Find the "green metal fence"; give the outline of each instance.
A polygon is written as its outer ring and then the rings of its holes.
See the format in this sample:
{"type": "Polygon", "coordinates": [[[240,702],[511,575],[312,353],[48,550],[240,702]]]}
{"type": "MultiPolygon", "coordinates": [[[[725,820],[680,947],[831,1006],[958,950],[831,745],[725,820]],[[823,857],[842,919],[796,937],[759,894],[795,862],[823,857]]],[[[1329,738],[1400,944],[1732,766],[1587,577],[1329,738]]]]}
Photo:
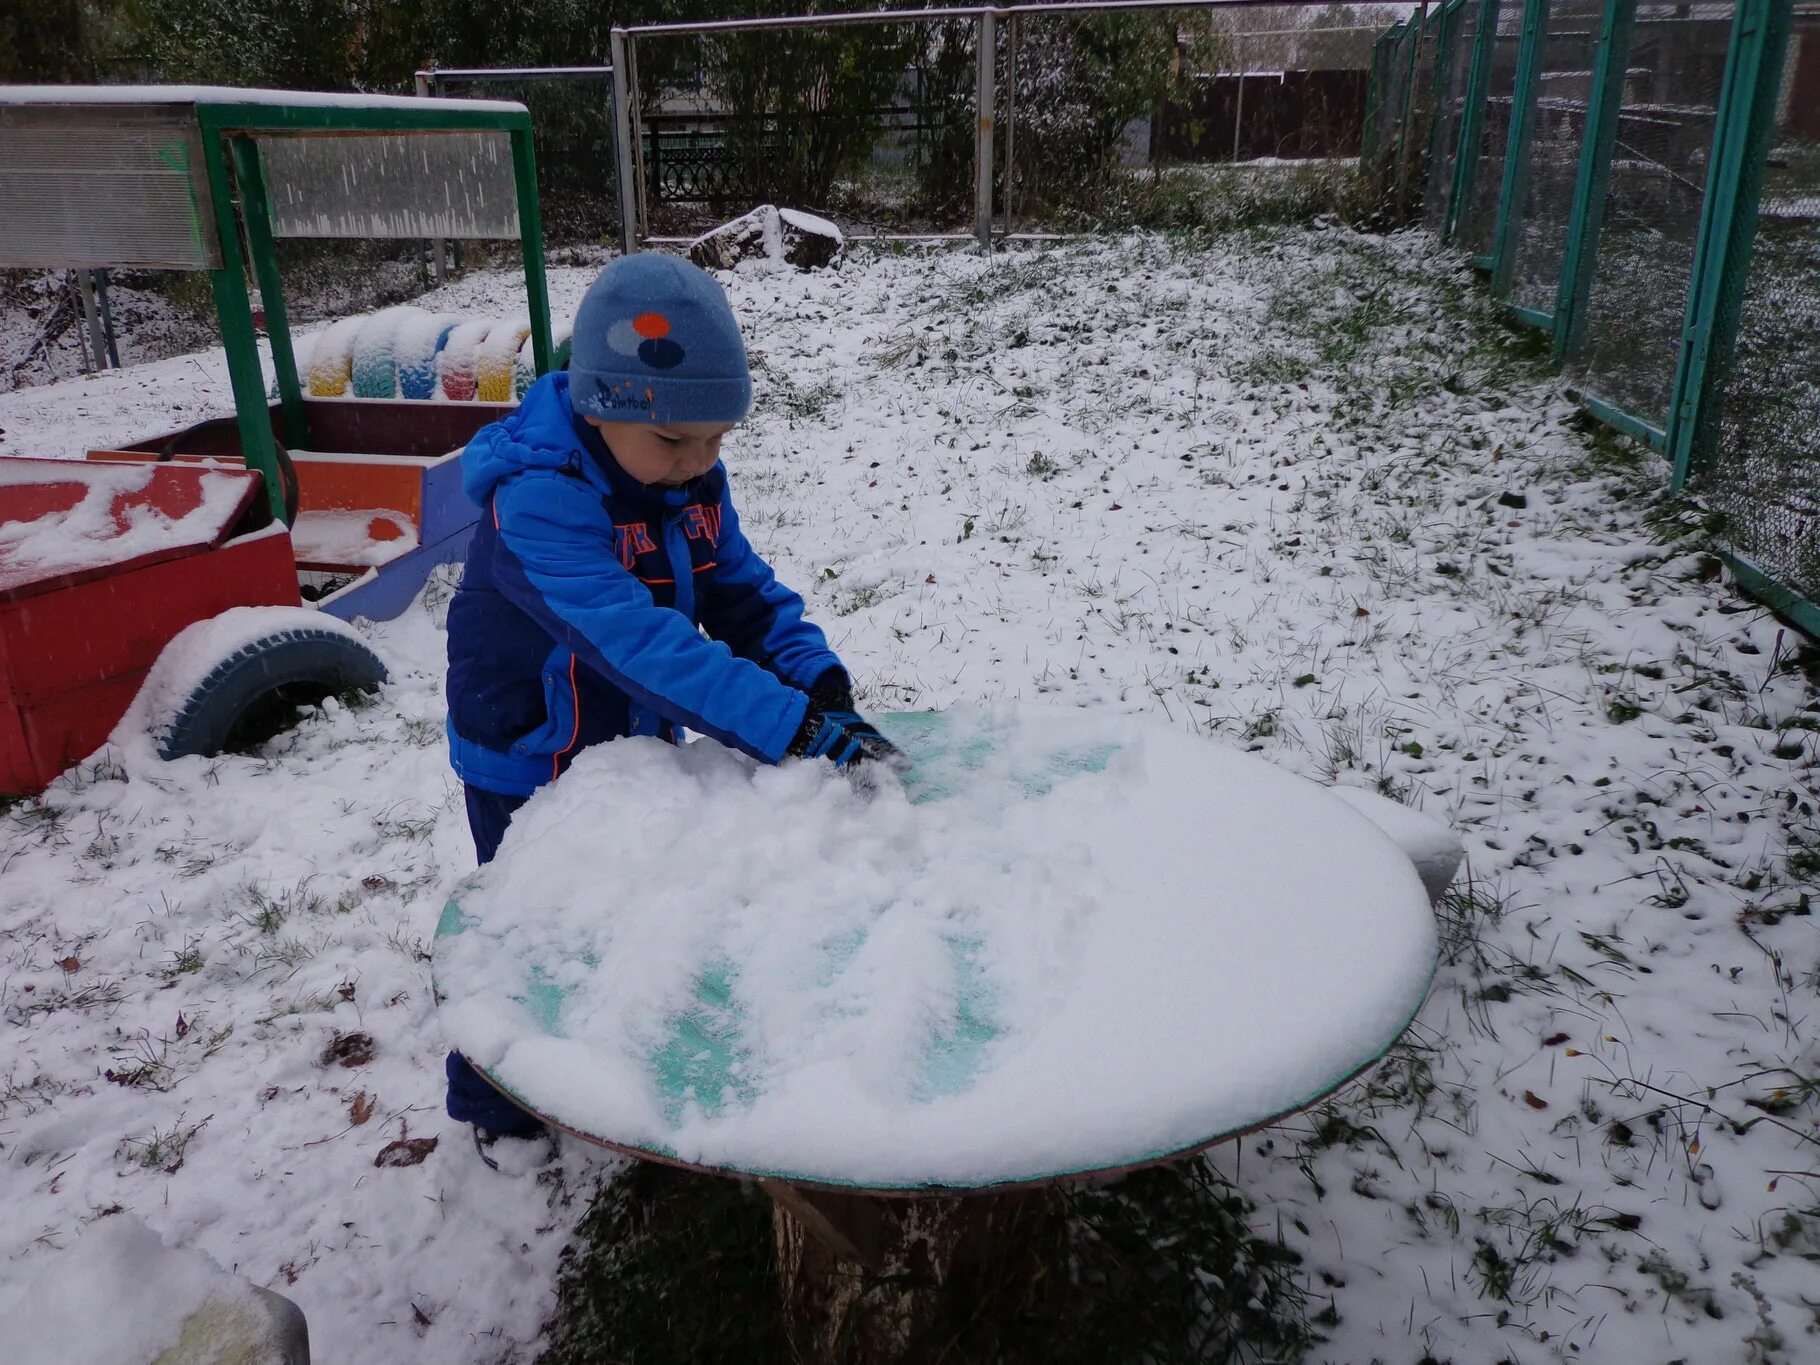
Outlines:
{"type": "Polygon", "coordinates": [[[1660,451],[1673,465],[1675,481],[1721,515],[1722,539],[1745,587],[1812,633],[1820,634],[1820,281],[1820,4],[1807,0],[1746,0],[1733,4],[1650,4],[1635,0],[1449,0],[1387,30],[1374,49],[1365,164],[1389,222],[1417,222],[1469,257],[1518,322],[1545,330],[1576,397],[1592,415],[1660,451]]]}

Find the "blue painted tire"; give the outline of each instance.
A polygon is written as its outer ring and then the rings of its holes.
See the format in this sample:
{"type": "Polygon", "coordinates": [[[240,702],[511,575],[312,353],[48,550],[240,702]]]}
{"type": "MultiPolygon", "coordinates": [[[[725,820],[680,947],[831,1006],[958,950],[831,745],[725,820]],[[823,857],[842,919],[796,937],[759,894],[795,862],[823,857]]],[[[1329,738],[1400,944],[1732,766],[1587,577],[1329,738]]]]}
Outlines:
{"type": "Polygon", "coordinates": [[[289,727],[296,708],[347,690],[372,691],[388,679],[386,667],[367,646],[326,628],[305,625],[276,631],[245,645],[215,665],[182,703],[159,736],[159,754],[166,759],[195,755],[209,756],[251,748],[289,727]]]}

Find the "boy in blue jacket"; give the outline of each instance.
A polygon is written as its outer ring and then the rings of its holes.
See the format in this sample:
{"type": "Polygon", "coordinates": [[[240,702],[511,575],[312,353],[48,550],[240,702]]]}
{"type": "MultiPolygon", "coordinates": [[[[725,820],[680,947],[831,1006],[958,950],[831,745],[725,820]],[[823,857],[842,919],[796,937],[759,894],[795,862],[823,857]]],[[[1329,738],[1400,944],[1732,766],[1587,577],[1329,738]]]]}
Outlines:
{"type": "MultiPolygon", "coordinates": [[[[633,734],[673,741],[682,726],[772,764],[790,756],[827,759],[842,768],[893,753],[890,744],[854,711],[848,675],[795,592],[783,585],[742,535],[719,454],[721,439],[751,408],[751,382],[741,335],[725,294],[710,276],[681,259],[646,252],[613,261],[589,290],[576,316],[569,369],[538,380],[512,415],[477,432],[462,456],[464,490],[483,509],[448,617],[448,736],[480,862],[491,860],[516,809],[590,745],[633,734]]],[[[447,1112],[475,1126],[483,1146],[496,1136],[535,1136],[542,1128],[451,1052],[447,1112]]]]}

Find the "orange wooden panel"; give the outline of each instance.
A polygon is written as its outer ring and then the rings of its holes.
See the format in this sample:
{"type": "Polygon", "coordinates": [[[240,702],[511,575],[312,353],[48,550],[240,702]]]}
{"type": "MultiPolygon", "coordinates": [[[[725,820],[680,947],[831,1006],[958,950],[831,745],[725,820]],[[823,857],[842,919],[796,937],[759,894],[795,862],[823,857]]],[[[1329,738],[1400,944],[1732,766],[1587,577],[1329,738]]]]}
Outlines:
{"type": "Polygon", "coordinates": [[[303,511],[384,509],[398,512],[419,525],[421,516],[423,466],[415,461],[375,457],[368,461],[345,457],[317,458],[306,452],[293,453],[300,491],[299,506],[303,511]]]}
{"type": "MultiPolygon", "coordinates": [[[[422,487],[425,464],[418,460],[380,455],[367,457],[299,451],[291,453],[299,481],[300,510],[392,510],[421,525],[422,487]]],[[[143,451],[94,449],[87,452],[88,459],[109,462],[144,462],[150,457],[143,451]]],[[[170,463],[191,464],[215,457],[186,453],[173,456],[170,463]]]]}

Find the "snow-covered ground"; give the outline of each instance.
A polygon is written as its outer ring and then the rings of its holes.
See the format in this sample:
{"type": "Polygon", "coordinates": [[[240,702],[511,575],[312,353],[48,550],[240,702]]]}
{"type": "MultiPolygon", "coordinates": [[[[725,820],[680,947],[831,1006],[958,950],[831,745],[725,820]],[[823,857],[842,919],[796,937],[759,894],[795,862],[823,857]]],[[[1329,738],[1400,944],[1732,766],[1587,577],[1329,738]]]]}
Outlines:
{"type": "MultiPolygon", "coordinates": [[[[1811,1257],[1820,1255],[1819,940],[1808,909],[1820,858],[1814,824],[1820,705],[1781,626],[1737,597],[1684,539],[1655,462],[1583,431],[1560,391],[1498,328],[1461,270],[1413,236],[1371,238],[1335,229],[1080,244],[986,262],[968,253],[861,257],[839,273],[730,279],[752,345],[761,402],[726,451],[747,532],[821,619],[877,710],[1015,697],[1139,712],[1249,748],[1304,774],[1387,791],[1462,828],[1470,875],[1444,908],[1448,960],[1414,1030],[1383,1067],[1320,1110],[1221,1151],[1216,1163],[1257,1206],[1256,1226],[1302,1253],[1328,1361],[1801,1361],[1820,1355],[1811,1257]]],[[[331,706],[257,756],[153,766],[108,756],[0,819],[0,1295],[116,1207],[303,1305],[320,1359],[375,1362],[528,1360],[549,1308],[557,1257],[598,1170],[572,1150],[537,1179],[489,1173],[440,1110],[442,1053],[424,953],[447,888],[473,861],[441,737],[442,582],[404,619],[369,632],[395,679],[369,708],[331,706]]],[[[220,357],[206,355],[0,396],[0,452],[64,454],[226,407],[220,357]]],[[[424,300],[447,311],[517,311],[512,277],[478,274],[424,300]]],[[[589,272],[554,271],[555,310],[572,312],[589,272]]]]}

